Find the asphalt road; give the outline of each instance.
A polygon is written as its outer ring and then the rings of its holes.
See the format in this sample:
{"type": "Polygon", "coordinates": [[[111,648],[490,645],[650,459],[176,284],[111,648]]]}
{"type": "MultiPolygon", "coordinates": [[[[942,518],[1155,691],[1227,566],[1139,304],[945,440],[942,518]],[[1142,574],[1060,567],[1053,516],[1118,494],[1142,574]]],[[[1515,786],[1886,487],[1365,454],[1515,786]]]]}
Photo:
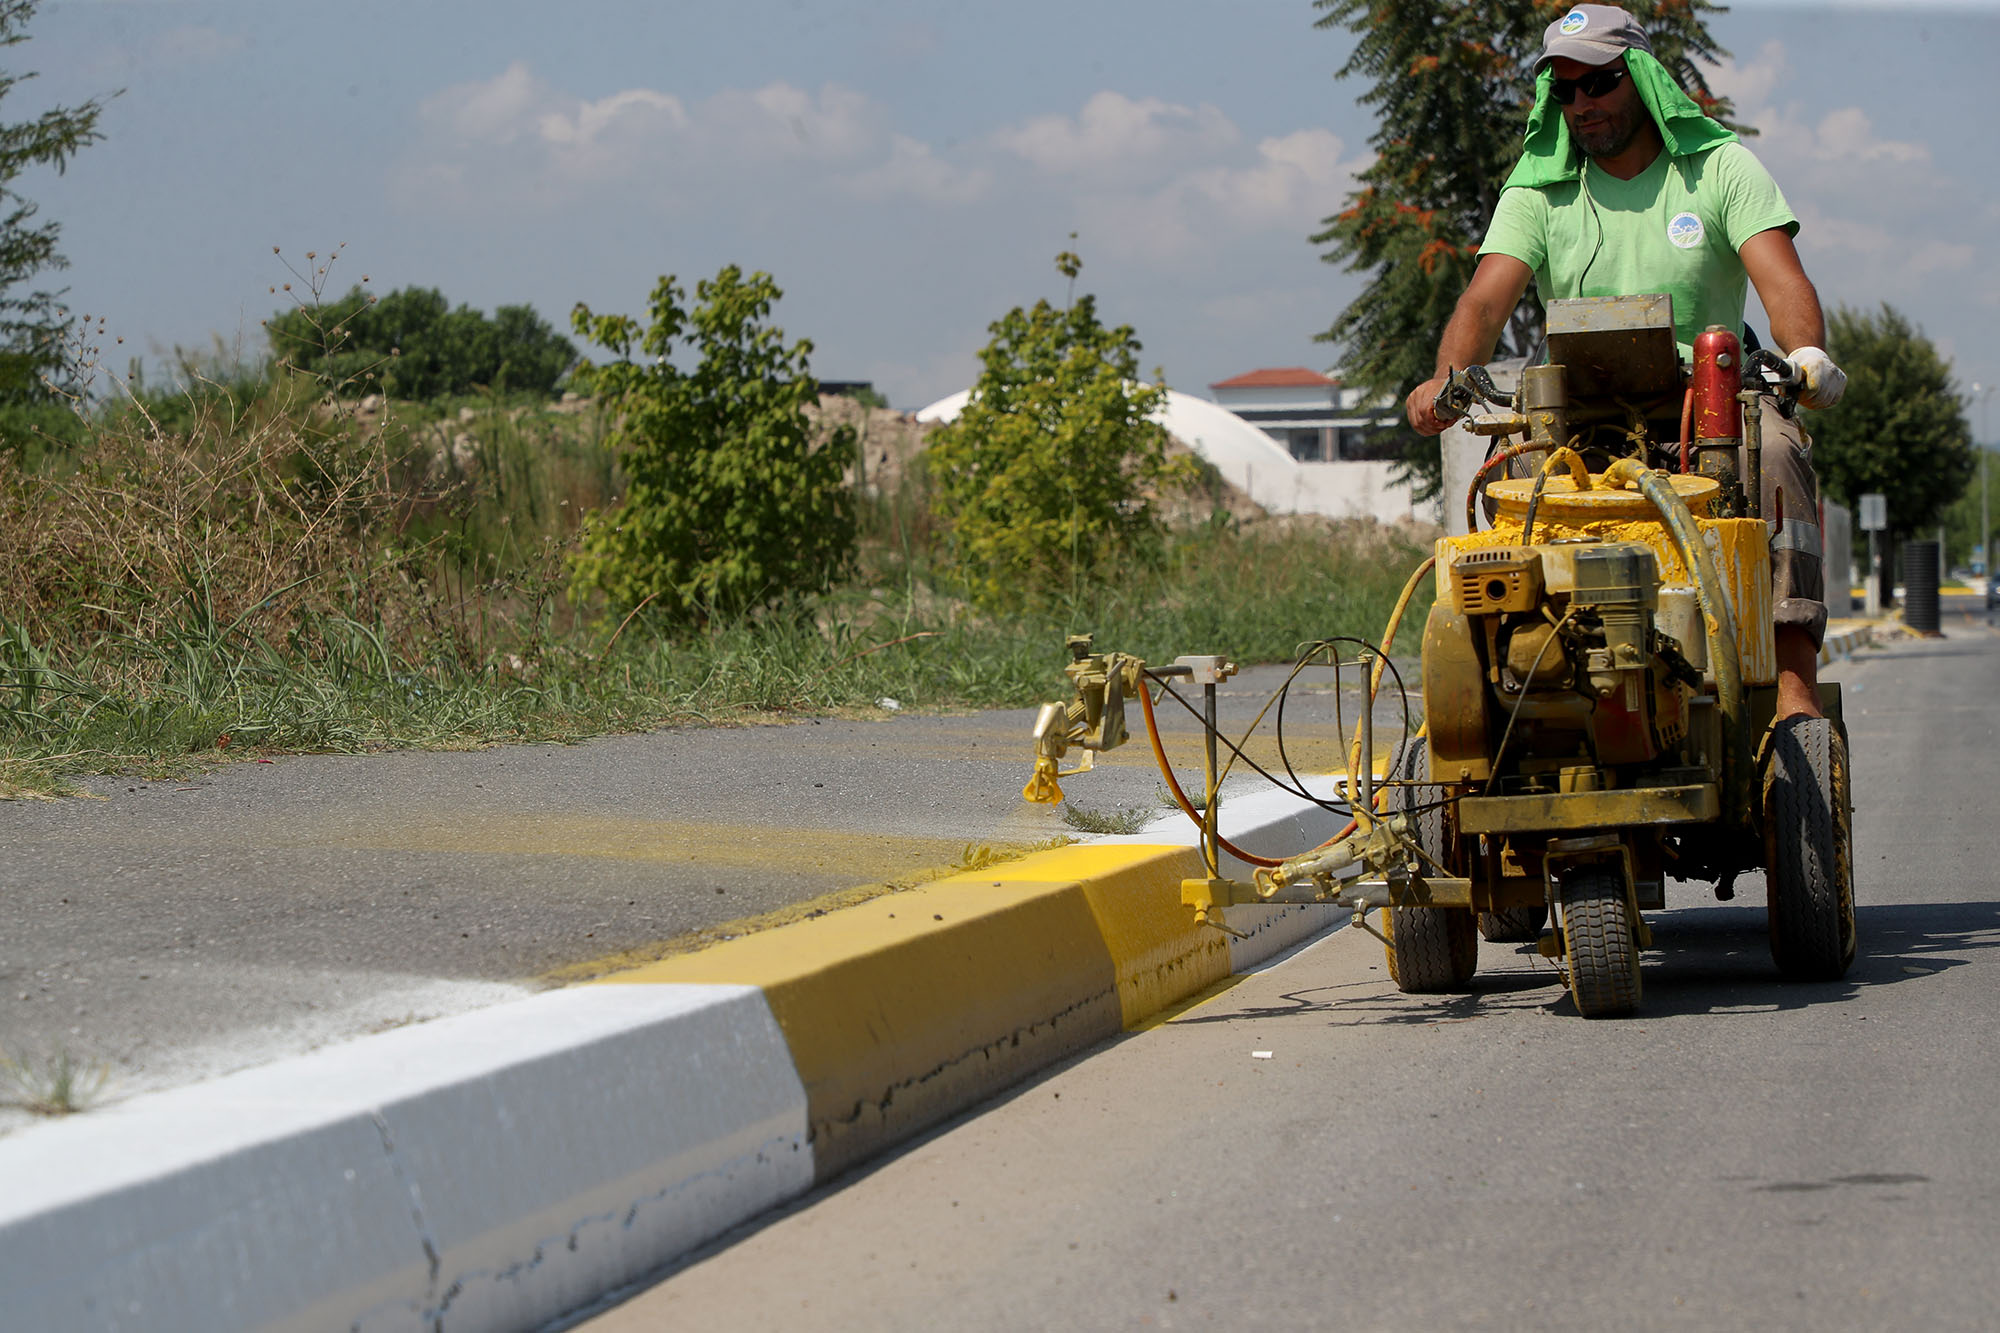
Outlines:
{"type": "Polygon", "coordinates": [[[1747,876],[1734,903],[1679,885],[1644,962],[1645,1010],[1634,1020],[1580,1020],[1550,966],[1520,947],[1484,945],[1475,993],[1460,998],[1403,997],[1387,983],[1377,942],[1347,929],[1151,1028],[1106,1045],[739,1236],[582,1327],[596,1333],[659,1329],[1532,1328],[1992,1328],[2000,1301],[2000,1046],[1993,1033],[2000,1002],[2000,829],[1990,795],[2000,784],[2000,638],[1954,605],[1946,641],[1902,641],[1841,667],[1854,748],[1860,959],[1842,983],[1785,986],[1769,964],[1759,883],[1747,876]]]}
{"type": "MultiPolygon", "coordinates": [[[[548,984],[551,972],[651,955],[663,941],[775,912],[806,910],[831,893],[939,873],[972,845],[1024,845],[1073,832],[1057,810],[1025,804],[1032,710],[949,717],[902,715],[628,735],[582,744],[235,763],[188,782],[104,779],[90,785],[101,799],[0,803],[0,1049],[36,1064],[62,1053],[110,1072],[105,1098],[191,1081],[347,1037],[493,1003],[548,984]]],[[[1131,709],[1138,740],[1066,786],[1074,804],[1099,814],[1137,809],[1166,816],[1137,708],[1131,709]]],[[[1307,675],[1286,710],[1287,751],[1302,773],[1340,768],[1327,675],[1307,675]]],[[[1260,667],[1223,686],[1224,725],[1241,729],[1285,673],[1260,667]]],[[[1188,714],[1163,704],[1161,718],[1185,781],[1199,770],[1198,735],[1188,714]]],[[[1276,767],[1268,729],[1250,755],[1276,767]]],[[[26,1120],[0,1105],[0,1133],[26,1120]]],[[[1381,700],[1385,737],[1395,702],[1381,700]]],[[[1065,684],[1052,665],[1050,698],[1065,684]]]]}

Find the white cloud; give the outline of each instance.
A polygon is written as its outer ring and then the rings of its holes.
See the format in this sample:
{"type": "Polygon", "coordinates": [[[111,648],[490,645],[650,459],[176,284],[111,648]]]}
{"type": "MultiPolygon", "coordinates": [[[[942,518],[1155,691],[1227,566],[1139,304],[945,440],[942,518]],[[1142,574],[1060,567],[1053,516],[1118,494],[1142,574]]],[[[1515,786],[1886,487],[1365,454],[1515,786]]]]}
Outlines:
{"type": "Polygon", "coordinates": [[[635,88],[590,100],[557,88],[522,61],[490,78],[445,88],[420,104],[415,150],[392,171],[392,190],[406,206],[457,213],[500,206],[543,212],[589,203],[592,191],[624,190],[678,215],[761,203],[767,215],[789,209],[806,216],[819,201],[839,198],[858,204],[894,197],[948,209],[1004,195],[1017,207],[1056,211],[1095,240],[1143,262],[1177,262],[1260,232],[1301,234],[1339,205],[1360,162],[1346,158],[1344,141],[1325,128],[1300,129],[1246,145],[1242,131],[1218,109],[1100,91],[1074,112],[1035,116],[948,151],[892,125],[885,108],[851,89],[830,83],[814,93],[780,82],[689,101],[665,89],[635,88]]]}
{"type": "Polygon", "coordinates": [[[1344,143],[1339,137],[1324,129],[1309,129],[1259,142],[1256,161],[1242,166],[1219,166],[1192,173],[1186,178],[1185,187],[1247,220],[1266,225],[1310,221],[1334,211],[1347,190],[1359,163],[1343,159],[1344,143]]]}
{"type": "Polygon", "coordinates": [[[1722,60],[1708,81],[1715,92],[1732,100],[1737,107],[1740,119],[1744,107],[1769,107],[1772,93],[1790,73],[1788,57],[1782,42],[1774,40],[1766,43],[1755,56],[1746,61],[1733,59],[1722,60]]]}
{"type": "Polygon", "coordinates": [[[532,132],[546,110],[558,99],[554,88],[533,74],[525,62],[515,62],[492,80],[453,86],[423,102],[419,114],[427,129],[439,131],[458,142],[508,144],[532,132]]]}
{"type": "Polygon", "coordinates": [[[1876,223],[1826,215],[1809,208],[1803,211],[1802,234],[1810,236],[1815,249],[1866,259],[1911,280],[1934,273],[1947,273],[1970,268],[1977,253],[1973,245],[1933,239],[1915,245],[1908,234],[1876,223]]]}
{"type": "Polygon", "coordinates": [[[1734,98],[1738,117],[1761,131],[1749,144],[1774,175],[1801,221],[1799,245],[1828,304],[1868,303],[1886,296],[1902,306],[1922,302],[1942,284],[1958,283],[1973,268],[1977,250],[1958,236],[1954,220],[1966,206],[1961,185],[1939,169],[1928,143],[1882,134],[1868,111],[1858,104],[1808,109],[1794,96],[1800,83],[1781,42],[1771,40],[1747,61],[1726,63],[1714,78],[1716,89],[1734,98]]]}
{"type": "Polygon", "coordinates": [[[1367,158],[1346,158],[1343,140],[1325,129],[1308,129],[1260,141],[1251,157],[1235,152],[1226,161],[1159,173],[1146,187],[1115,190],[1083,190],[1078,200],[1091,235],[1112,238],[1142,259],[1159,264],[1185,264],[1203,253],[1215,254],[1252,236],[1276,234],[1299,244],[1320,219],[1337,210],[1367,158]]]}
{"type": "Polygon", "coordinates": [[[986,168],[961,168],[942,159],[926,143],[899,133],[891,135],[889,160],[849,178],[847,184],[852,193],[864,199],[896,194],[935,204],[959,205],[974,202],[985,196],[994,183],[994,172],[986,168]]]}
{"type": "Polygon", "coordinates": [[[1017,127],[1004,128],[992,135],[993,144],[1045,171],[1069,175],[1139,170],[1165,157],[1184,158],[1196,154],[1207,156],[1236,145],[1241,134],[1223,113],[1211,105],[1188,107],[1153,98],[1133,99],[1108,89],[1092,96],[1075,117],[1057,114],[1039,116],[1017,127]]]}
{"type": "Polygon", "coordinates": [[[509,180],[517,197],[532,202],[547,185],[594,181],[644,181],[669,164],[680,170],[723,162],[733,172],[756,164],[849,161],[882,143],[881,117],[869,98],[832,83],[813,93],[779,81],[757,89],[727,90],[692,106],[671,92],[636,87],[591,100],[560,90],[518,61],[493,78],[452,86],[425,100],[419,108],[419,153],[397,173],[404,185],[440,177],[438,169],[478,167],[496,193],[505,193],[509,180]]]}

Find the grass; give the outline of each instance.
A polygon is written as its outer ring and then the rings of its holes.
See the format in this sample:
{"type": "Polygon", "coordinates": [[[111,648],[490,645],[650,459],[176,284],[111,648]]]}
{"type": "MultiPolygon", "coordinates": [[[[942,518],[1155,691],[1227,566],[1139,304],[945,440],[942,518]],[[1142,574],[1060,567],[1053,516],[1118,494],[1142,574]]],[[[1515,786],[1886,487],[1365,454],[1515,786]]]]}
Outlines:
{"type": "Polygon", "coordinates": [[[558,741],[675,724],[712,725],[761,716],[867,709],[885,695],[919,711],[1031,705],[1063,692],[1064,635],[1094,631],[1098,644],[1155,660],[1193,651],[1226,651],[1243,663],[1292,659],[1301,640],[1341,633],[1376,635],[1418,550],[1375,527],[1300,520],[1196,523],[1172,535],[1158,564],[1092,585],[1064,605],[1010,618],[975,614],[938,570],[940,543],[918,469],[864,500],[861,575],[834,593],[689,631],[641,614],[622,624],[568,600],[566,559],[582,512],[611,502],[623,482],[596,413],[527,402],[397,405],[364,415],[299,377],[276,372],[259,388],[242,377],[212,377],[167,404],[138,401],[93,423],[83,443],[30,465],[0,447],[0,746],[0,798],[72,793],[77,777],[119,770],[175,775],[236,756],[558,741]]]}
{"type": "Polygon", "coordinates": [[[1070,803],[1063,806],[1062,817],[1066,825],[1085,833],[1098,834],[1126,835],[1139,832],[1157,817],[1158,810],[1139,807],[1110,811],[1097,811],[1070,803]]]}
{"type": "Polygon", "coordinates": [[[66,1047],[59,1047],[54,1054],[42,1060],[20,1060],[0,1050],[0,1081],[11,1093],[6,1099],[35,1115],[62,1116],[85,1110],[102,1091],[109,1077],[108,1066],[81,1063],[66,1047]]]}

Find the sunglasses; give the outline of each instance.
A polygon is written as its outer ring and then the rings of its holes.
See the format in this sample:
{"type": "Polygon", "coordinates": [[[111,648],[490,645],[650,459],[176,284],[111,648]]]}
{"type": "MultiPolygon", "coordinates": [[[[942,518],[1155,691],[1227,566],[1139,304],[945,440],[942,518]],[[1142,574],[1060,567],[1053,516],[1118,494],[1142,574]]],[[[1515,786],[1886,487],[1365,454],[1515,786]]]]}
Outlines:
{"type": "Polygon", "coordinates": [[[1557,103],[1566,106],[1573,104],[1578,93],[1593,99],[1604,97],[1619,85],[1629,72],[1623,68],[1605,68],[1594,70],[1575,80],[1552,78],[1551,91],[1557,103]]]}

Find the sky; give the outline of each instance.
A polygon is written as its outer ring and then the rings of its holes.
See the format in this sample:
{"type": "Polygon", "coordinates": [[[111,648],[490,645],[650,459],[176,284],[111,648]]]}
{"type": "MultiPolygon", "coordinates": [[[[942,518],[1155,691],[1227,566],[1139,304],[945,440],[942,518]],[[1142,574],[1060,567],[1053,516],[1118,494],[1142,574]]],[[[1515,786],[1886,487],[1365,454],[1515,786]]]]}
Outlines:
{"type": "MultiPolygon", "coordinates": [[[[899,407],[915,408],[970,384],[988,324],[1014,306],[1065,294],[1052,257],[1074,248],[1106,320],[1136,329],[1145,366],[1187,392],[1262,365],[1336,369],[1317,335],[1359,291],[1362,278],[1323,262],[1308,238],[1344,202],[1374,129],[1357,84],[1335,78],[1353,38],[1315,28],[1311,0],[1026,0],[974,6],[951,0],[573,0],[561,5],[506,0],[46,0],[4,67],[39,75],[11,92],[0,120],[111,93],[98,146],[15,185],[61,226],[70,307],[104,321],[107,367],[184,348],[263,351],[262,321],[334,253],[326,288],[428,286],[477,309],[526,302],[564,329],[572,306],[638,313],[662,273],[689,286],[728,263],[771,272],[785,292],[774,320],[812,343],[820,378],[871,380],[899,407]]],[[[1990,73],[2000,56],[2000,3],[1822,5],[1743,0],[1710,24],[1732,58],[1710,76],[1761,134],[1752,142],[1802,220],[1798,249],[1827,307],[1895,305],[1940,346],[1963,386],[2000,384],[2000,121],[1990,73]]]]}

